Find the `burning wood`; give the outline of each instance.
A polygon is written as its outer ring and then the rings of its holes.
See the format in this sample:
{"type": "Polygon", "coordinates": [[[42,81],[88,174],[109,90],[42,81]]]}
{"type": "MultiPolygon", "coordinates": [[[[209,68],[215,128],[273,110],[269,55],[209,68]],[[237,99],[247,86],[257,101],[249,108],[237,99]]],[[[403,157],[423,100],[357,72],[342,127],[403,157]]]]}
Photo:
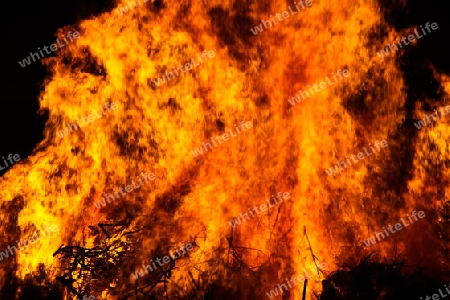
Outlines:
{"type": "Polygon", "coordinates": [[[155,261],[151,260],[149,265],[142,264],[143,268],[142,268],[131,275],[133,278],[137,280],[140,276],[144,276],[144,270],[146,274],[149,274],[149,269],[151,273],[152,272],[154,271],[158,268],[156,265],[156,261],[160,267],[162,267],[166,264],[170,263],[173,267],[175,265],[171,263],[175,261],[175,260],[179,258],[183,255],[187,253],[187,251],[192,251],[193,249],[193,245],[189,244],[188,243],[185,247],[181,246],[179,250],[174,250],[179,255],[174,255],[173,256],[172,251],[169,251],[170,256],[165,256],[161,259],[157,257],[155,261]],[[182,254],[179,253],[179,251],[182,251],[182,254]],[[161,261],[163,261],[163,264],[161,264],[161,261]],[[172,257],[172,262],[171,260],[172,257]]]}
{"type": "MultiPolygon", "coordinates": [[[[275,207],[278,203],[276,199],[280,202],[280,205],[283,201],[282,197],[286,200],[290,198],[290,196],[289,192],[278,192],[277,197],[273,195],[272,196],[273,202],[274,200],[274,204],[273,206],[270,202],[270,198],[266,199],[267,206],[265,203],[260,205],[259,206],[254,206],[253,209],[257,215],[261,214],[261,213],[271,209],[271,208],[275,207]],[[258,207],[260,208],[260,211],[258,211],[258,207]]],[[[233,228],[237,225],[241,225],[241,220],[238,220],[241,218],[243,223],[247,220],[243,217],[245,216],[249,221],[251,219],[248,214],[247,212],[243,214],[241,213],[238,218],[233,218],[233,220],[229,223],[233,228]]],[[[255,216],[252,212],[250,208],[248,208],[250,214],[253,219],[255,216]]]]}
{"type": "Polygon", "coordinates": [[[102,233],[94,229],[99,241],[97,245],[91,248],[87,248],[79,246],[67,246],[63,245],[52,255],[57,257],[62,261],[62,265],[65,269],[63,275],[55,277],[59,282],[68,288],[68,290],[80,298],[84,295],[94,293],[99,295],[103,289],[107,288],[112,282],[108,282],[111,278],[112,274],[117,272],[126,257],[133,249],[133,245],[137,243],[132,236],[139,231],[124,231],[125,226],[116,224],[98,224],[102,233]]]}

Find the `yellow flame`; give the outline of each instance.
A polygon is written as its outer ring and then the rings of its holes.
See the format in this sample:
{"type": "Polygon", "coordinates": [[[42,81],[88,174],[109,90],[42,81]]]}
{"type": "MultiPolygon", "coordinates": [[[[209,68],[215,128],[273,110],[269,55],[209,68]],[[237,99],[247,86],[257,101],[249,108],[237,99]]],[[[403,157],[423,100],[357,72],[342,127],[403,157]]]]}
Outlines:
{"type": "MultiPolygon", "coordinates": [[[[242,254],[245,265],[262,274],[260,286],[262,296],[289,275],[299,274],[325,261],[330,272],[343,261],[357,261],[370,251],[360,245],[373,230],[415,209],[419,200],[411,194],[403,195],[407,204],[398,213],[381,200],[390,195],[375,192],[377,182],[367,183],[367,176],[389,171],[388,158],[398,144],[391,136],[405,117],[404,105],[406,97],[401,72],[396,64],[395,53],[381,60],[376,54],[396,33],[392,28],[386,41],[369,39],[375,25],[386,26],[381,19],[377,1],[345,0],[336,2],[313,0],[311,6],[254,36],[250,30],[274,14],[288,10],[289,2],[279,0],[240,6],[221,1],[193,2],[182,0],[175,4],[163,2],[162,9],[149,1],[120,16],[115,10],[79,23],[80,38],[60,50],[57,57],[44,60],[52,72],[40,97],[41,109],[50,111],[44,139],[29,158],[13,167],[0,181],[0,198],[4,201],[24,201],[17,222],[23,237],[47,225],[55,225],[60,229],[53,237],[38,242],[17,253],[17,275],[23,278],[42,262],[47,266],[58,263],[51,255],[60,245],[82,243],[91,247],[95,241],[86,228],[103,220],[112,220],[117,207],[125,210],[135,203],[139,211],[158,215],[164,225],[152,223],[148,215],[136,212],[133,223],[155,226],[153,236],[143,237],[143,251],[137,254],[142,262],[148,261],[148,254],[161,243],[185,241],[189,237],[196,237],[198,248],[190,258],[190,263],[174,275],[174,280],[187,287],[187,271],[198,280],[205,271],[224,273],[224,268],[238,264],[230,256],[230,245],[247,248],[242,254]],[[353,154],[373,140],[388,140],[389,147],[337,176],[328,177],[324,171],[346,155],[353,154]],[[156,180],[98,211],[94,206],[104,193],[112,193],[148,169],[155,173],[156,180]],[[232,229],[229,221],[281,191],[290,193],[291,198],[268,213],[259,215],[232,229]],[[253,128],[195,158],[191,153],[200,144],[241,122],[251,121],[253,128]],[[291,107],[287,100],[342,69],[348,69],[351,75],[291,107]],[[174,68],[198,57],[205,50],[214,50],[215,57],[155,88],[152,82],[174,68]],[[118,108],[60,139],[56,134],[68,124],[99,111],[108,102],[116,102],[118,108]],[[353,115],[348,99],[365,91],[373,91],[365,100],[365,115],[353,115]],[[264,272],[267,265],[281,267],[264,272]]],[[[434,139],[439,155],[446,156],[447,125],[441,123],[431,130],[421,130],[419,139],[434,139]]],[[[420,155],[414,161],[414,176],[408,184],[412,192],[419,192],[426,183],[420,155]]],[[[308,298],[321,289],[323,274],[308,283],[308,298]]],[[[383,255],[391,255],[393,250],[387,243],[374,246],[383,255]]],[[[301,299],[303,284],[292,288],[293,299],[301,299]]],[[[425,142],[416,151],[427,154],[425,142]]],[[[447,78],[442,80],[448,94],[450,85],[447,78]]],[[[59,30],[58,34],[64,35],[69,27],[59,30]]]]}

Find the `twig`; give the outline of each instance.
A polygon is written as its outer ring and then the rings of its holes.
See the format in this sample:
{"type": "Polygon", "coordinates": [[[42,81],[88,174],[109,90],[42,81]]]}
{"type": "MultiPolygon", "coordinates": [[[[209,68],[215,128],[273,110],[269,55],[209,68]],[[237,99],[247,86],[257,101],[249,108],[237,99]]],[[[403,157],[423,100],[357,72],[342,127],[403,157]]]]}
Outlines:
{"type": "Polygon", "coordinates": [[[305,235],[309,245],[309,249],[311,253],[313,260],[317,270],[319,278],[320,278],[320,272],[318,271],[321,271],[319,267],[317,266],[316,262],[316,258],[318,259],[314,254],[312,248],[312,247],[306,232],[306,226],[304,226],[304,235],[305,235]]]}
{"type": "MultiPolygon", "coordinates": [[[[232,243],[234,232],[234,227],[232,227],[230,237],[231,238],[227,239],[229,243],[228,247],[227,256],[227,267],[229,264],[229,260],[230,248],[232,247],[232,243]]],[[[232,222],[232,224],[236,224],[234,223],[236,218],[233,217],[232,222]]]]}
{"type": "Polygon", "coordinates": [[[306,300],[306,291],[307,283],[308,279],[305,279],[304,284],[303,295],[302,300],[306,300]]]}

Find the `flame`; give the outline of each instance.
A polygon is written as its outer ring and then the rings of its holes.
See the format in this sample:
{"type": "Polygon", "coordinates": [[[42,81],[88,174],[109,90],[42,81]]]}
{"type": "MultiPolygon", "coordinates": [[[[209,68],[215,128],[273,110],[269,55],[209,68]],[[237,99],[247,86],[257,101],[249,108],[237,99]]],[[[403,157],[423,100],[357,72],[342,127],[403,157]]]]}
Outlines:
{"type": "MultiPolygon", "coordinates": [[[[375,54],[398,34],[383,21],[377,1],[347,0],[336,2],[313,0],[311,6],[254,36],[250,30],[272,15],[289,10],[290,1],[199,2],[182,0],[176,4],[160,1],[142,3],[121,16],[115,10],[128,4],[121,1],[114,10],[57,31],[58,37],[70,30],[80,31],[80,38],[57,52],[57,57],[44,59],[51,73],[40,96],[40,109],[49,113],[44,139],[27,159],[17,164],[0,179],[0,195],[4,209],[14,211],[16,218],[3,214],[1,221],[10,225],[10,236],[1,246],[12,245],[14,239],[23,238],[50,225],[56,225],[60,231],[17,252],[15,275],[22,279],[43,263],[47,268],[60,264],[52,255],[62,244],[92,247],[97,241],[88,226],[130,218],[129,228],[152,227],[149,235],[141,236],[135,262],[130,262],[121,282],[111,283],[112,287],[133,284],[129,276],[156,251],[174,249],[176,245],[195,239],[197,248],[173,275],[172,281],[186,291],[195,290],[189,276],[205,285],[212,284],[214,279],[227,278],[222,284],[236,291],[229,269],[237,268],[259,275],[257,282],[262,297],[287,277],[301,274],[324,262],[330,267],[308,282],[308,299],[312,299],[312,291],[320,292],[322,279],[341,263],[356,262],[374,249],[381,256],[393,257],[399,252],[415,261],[427,251],[420,243],[428,239],[408,229],[392,243],[379,243],[369,250],[361,244],[373,231],[398,220],[413,210],[434,208],[438,199],[433,199],[437,185],[429,185],[430,169],[423,164],[430,142],[436,146],[434,161],[444,160],[448,155],[445,141],[448,137],[447,123],[443,122],[418,132],[407,189],[395,192],[387,183],[402,167],[398,159],[407,140],[398,134],[407,115],[405,85],[394,54],[380,60],[375,54]],[[376,140],[387,140],[389,147],[336,176],[327,176],[325,170],[376,140]],[[144,172],[155,174],[155,180],[100,209],[94,206],[106,193],[113,193],[144,172]],[[242,122],[250,121],[253,127],[196,158],[190,153],[204,142],[242,122]],[[342,69],[348,69],[351,75],[292,107],[286,100],[342,69]],[[289,192],[291,197],[275,208],[232,229],[230,222],[253,207],[263,204],[279,192],[289,192]],[[198,57],[205,50],[214,50],[215,56],[157,88],[152,82],[174,68],[198,57]],[[108,103],[117,103],[116,109],[62,138],[56,134],[68,124],[100,111],[108,103]],[[390,33],[385,39],[378,34],[380,27],[390,33]]],[[[293,299],[301,299],[303,287],[302,283],[289,291],[293,299]]],[[[450,80],[435,72],[435,76],[449,94],[450,80]]],[[[416,107],[416,118],[424,118],[424,108],[416,107]]],[[[104,288],[103,296],[112,298],[104,288]]]]}

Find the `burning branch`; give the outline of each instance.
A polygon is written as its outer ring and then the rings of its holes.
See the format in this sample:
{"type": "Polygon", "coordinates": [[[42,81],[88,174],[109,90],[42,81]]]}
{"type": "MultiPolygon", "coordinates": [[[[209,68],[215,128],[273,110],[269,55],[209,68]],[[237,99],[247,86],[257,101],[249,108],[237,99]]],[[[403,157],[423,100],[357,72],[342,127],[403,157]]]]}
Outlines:
{"type": "MultiPolygon", "coordinates": [[[[319,278],[320,278],[320,272],[324,273],[323,272],[317,265],[316,260],[317,259],[318,259],[313,252],[311,244],[307,235],[306,228],[306,226],[304,226],[304,236],[306,237],[309,247],[309,249],[311,253],[314,263],[316,267],[319,278]]],[[[305,284],[306,286],[306,281],[305,284]]]]}
{"type": "Polygon", "coordinates": [[[233,243],[233,237],[234,229],[232,229],[231,236],[227,239],[228,243],[227,258],[226,262],[227,266],[231,266],[229,261],[230,251],[233,258],[234,258],[234,262],[238,264],[233,267],[236,267],[239,271],[243,266],[251,270],[256,269],[257,269],[261,266],[255,266],[251,267],[247,265],[242,257],[245,251],[249,250],[261,252],[264,256],[264,253],[259,249],[252,248],[250,247],[238,246],[234,246],[233,243]]]}
{"type": "MultiPolygon", "coordinates": [[[[189,257],[188,251],[184,253],[174,257],[169,262],[162,265],[157,265],[153,263],[154,270],[152,270],[151,265],[144,266],[144,268],[134,273],[135,283],[134,291],[128,294],[134,293],[136,295],[141,294],[150,297],[153,299],[168,299],[169,295],[169,283],[171,283],[171,278],[176,266],[176,261],[189,257]],[[144,271],[145,269],[146,275],[143,275],[144,271]],[[148,267],[151,272],[148,272],[148,267]],[[141,277],[137,276],[138,273],[141,277]]],[[[194,236],[193,242],[186,244],[186,249],[191,252],[193,248],[188,246],[197,246],[196,239],[194,236]]],[[[150,261],[157,261],[158,257],[154,256],[150,261]]]]}
{"type": "Polygon", "coordinates": [[[306,300],[306,291],[307,283],[308,279],[305,279],[304,284],[303,293],[302,300],[306,300]]]}
{"type": "MultiPolygon", "coordinates": [[[[59,249],[52,256],[59,256],[66,268],[62,276],[57,276],[56,279],[71,292],[81,299],[82,295],[92,294],[92,290],[99,294],[104,290],[109,288],[110,283],[105,281],[116,276],[113,275],[119,267],[122,262],[125,255],[130,252],[134,243],[130,235],[138,231],[123,232],[124,226],[115,224],[98,224],[104,235],[105,240],[95,247],[87,248],[80,246],[61,245],[59,249]],[[108,232],[105,227],[112,227],[114,232],[108,232]],[[93,288],[92,283],[97,283],[93,288]]],[[[98,235],[99,231],[95,229],[94,233],[98,235]]]]}

